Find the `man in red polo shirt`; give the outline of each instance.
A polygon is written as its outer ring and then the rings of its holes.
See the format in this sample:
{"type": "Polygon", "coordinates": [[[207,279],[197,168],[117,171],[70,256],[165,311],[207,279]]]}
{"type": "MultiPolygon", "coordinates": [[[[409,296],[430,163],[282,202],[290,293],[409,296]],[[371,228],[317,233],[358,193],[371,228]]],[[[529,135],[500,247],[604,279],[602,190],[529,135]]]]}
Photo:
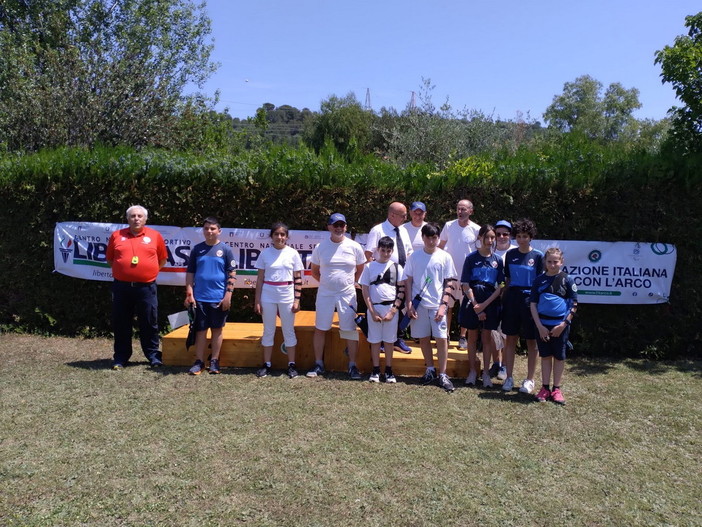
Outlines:
{"type": "Polygon", "coordinates": [[[159,349],[158,308],[157,290],[155,281],[161,268],[166,264],[167,252],[163,238],[159,232],[146,226],[148,212],[143,206],[135,205],[128,208],[126,214],[129,227],[113,232],[108,243],[106,255],[107,262],[111,266],[114,280],[112,290],[113,307],[112,312],[114,339],[113,369],[121,369],[126,365],[132,355],[132,324],[135,311],[138,319],[141,346],[144,354],[152,367],[162,366],[161,353],[159,349]]]}

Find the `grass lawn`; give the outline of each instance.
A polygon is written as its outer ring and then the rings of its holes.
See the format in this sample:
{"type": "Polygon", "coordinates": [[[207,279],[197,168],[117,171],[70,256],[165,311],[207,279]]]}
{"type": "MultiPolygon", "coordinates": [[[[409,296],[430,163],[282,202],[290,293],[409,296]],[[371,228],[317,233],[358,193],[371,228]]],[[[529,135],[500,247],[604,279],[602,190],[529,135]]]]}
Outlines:
{"type": "MultiPolygon", "coordinates": [[[[702,362],[591,361],[569,360],[563,386],[568,405],[540,404],[521,394],[464,387],[460,379],[453,395],[402,377],[396,386],[349,381],[338,375],[316,380],[279,376],[257,379],[252,370],[224,369],[222,375],[188,376],[183,368],[149,369],[144,361],[116,372],[109,369],[112,342],[5,334],[0,337],[0,526],[263,525],[310,526],[321,525],[444,525],[556,526],[565,525],[702,525],[700,494],[702,487],[702,362]]],[[[518,358],[517,372],[525,372],[525,362],[518,358]]]]}

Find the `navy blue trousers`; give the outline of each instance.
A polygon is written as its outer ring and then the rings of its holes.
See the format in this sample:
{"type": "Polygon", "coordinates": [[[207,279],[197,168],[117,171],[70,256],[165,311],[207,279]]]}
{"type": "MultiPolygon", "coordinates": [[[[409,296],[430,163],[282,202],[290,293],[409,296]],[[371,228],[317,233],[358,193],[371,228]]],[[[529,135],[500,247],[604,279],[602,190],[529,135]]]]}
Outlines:
{"type": "Polygon", "coordinates": [[[114,362],[125,365],[132,355],[132,332],[133,320],[135,313],[138,320],[140,341],[143,353],[149,362],[155,359],[161,360],[161,353],[159,349],[158,308],[157,288],[155,283],[147,284],[132,284],[124,282],[114,281],[112,288],[112,316],[114,336],[114,362]]]}

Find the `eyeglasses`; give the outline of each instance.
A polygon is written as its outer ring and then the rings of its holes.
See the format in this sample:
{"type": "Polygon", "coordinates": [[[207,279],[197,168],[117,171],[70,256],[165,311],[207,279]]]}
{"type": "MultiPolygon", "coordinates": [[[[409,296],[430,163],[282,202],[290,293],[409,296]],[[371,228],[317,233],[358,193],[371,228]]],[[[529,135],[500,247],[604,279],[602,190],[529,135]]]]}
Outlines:
{"type": "Polygon", "coordinates": [[[497,238],[498,237],[509,237],[510,235],[510,233],[499,232],[495,234],[497,238]]]}

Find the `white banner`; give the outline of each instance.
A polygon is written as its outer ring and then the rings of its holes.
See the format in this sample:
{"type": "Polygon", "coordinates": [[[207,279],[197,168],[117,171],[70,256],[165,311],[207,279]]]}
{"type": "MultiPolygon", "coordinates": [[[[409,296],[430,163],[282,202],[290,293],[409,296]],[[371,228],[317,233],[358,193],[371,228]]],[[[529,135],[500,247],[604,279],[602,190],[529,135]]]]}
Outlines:
{"type": "MultiPolygon", "coordinates": [[[[559,247],[564,253],[566,270],[574,279],[579,289],[579,302],[602,304],[654,304],[668,302],[677,255],[675,246],[661,243],[609,242],[544,240],[533,240],[532,245],[543,252],[549,247],[559,247]]],[[[105,257],[108,240],[112,232],[128,225],[79,222],[56,223],[54,238],[54,263],[56,271],[69,276],[92,280],[112,281],[112,274],[105,257]]],[[[255,263],[261,251],[270,245],[269,229],[240,229],[222,228],[221,241],[231,247],[238,262],[236,288],[255,288],[257,274],[255,263]]],[[[201,227],[150,226],[162,233],[168,252],[168,260],[158,277],[158,284],[183,286],[191,247],[204,240],[201,227]]],[[[329,235],[327,231],[291,231],[287,244],[299,251],[304,266],[303,287],[317,287],[317,282],[311,276],[309,259],[315,246],[329,235]]],[[[361,234],[355,239],[363,245],[367,235],[361,234]]]]}
{"type": "MultiPolygon", "coordinates": [[[[112,272],[106,261],[106,249],[111,233],[116,230],[127,227],[127,224],[114,224],[79,222],[64,222],[56,224],[54,239],[54,261],[55,271],[73,277],[92,280],[113,281],[112,272]]],[[[238,264],[236,283],[236,288],[255,288],[257,275],[255,264],[260,252],[271,244],[269,229],[240,229],[222,228],[221,241],[231,247],[238,264]]],[[[168,253],[167,263],[158,276],[158,283],[164,285],[184,286],[186,269],[188,264],[191,248],[204,240],[201,227],[189,227],[185,228],[166,226],[148,225],[162,234],[168,253]]],[[[311,275],[309,259],[314,248],[320,241],[330,234],[325,231],[291,231],[287,245],[299,251],[305,270],[303,274],[303,287],[317,287],[317,282],[311,275]]]]}
{"type": "Polygon", "coordinates": [[[563,251],[565,263],[564,270],[573,277],[578,289],[578,303],[613,304],[656,304],[668,302],[678,253],[674,245],[659,243],[626,242],[564,241],[533,240],[532,246],[544,252],[550,247],[558,247],[563,251]]]}

